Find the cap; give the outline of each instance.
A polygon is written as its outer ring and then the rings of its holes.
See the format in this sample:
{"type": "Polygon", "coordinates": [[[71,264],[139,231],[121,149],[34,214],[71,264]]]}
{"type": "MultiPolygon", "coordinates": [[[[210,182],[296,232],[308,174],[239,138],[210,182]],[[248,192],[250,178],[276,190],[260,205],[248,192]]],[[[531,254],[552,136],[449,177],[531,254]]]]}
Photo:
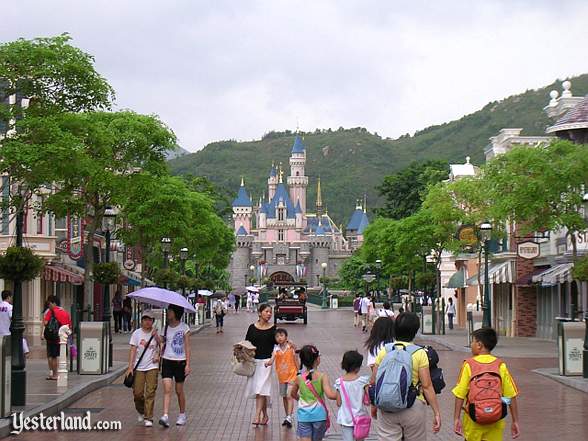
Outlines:
{"type": "Polygon", "coordinates": [[[141,318],[143,318],[147,317],[152,319],[155,320],[155,316],[153,312],[150,310],[146,310],[142,312],[141,318]]]}

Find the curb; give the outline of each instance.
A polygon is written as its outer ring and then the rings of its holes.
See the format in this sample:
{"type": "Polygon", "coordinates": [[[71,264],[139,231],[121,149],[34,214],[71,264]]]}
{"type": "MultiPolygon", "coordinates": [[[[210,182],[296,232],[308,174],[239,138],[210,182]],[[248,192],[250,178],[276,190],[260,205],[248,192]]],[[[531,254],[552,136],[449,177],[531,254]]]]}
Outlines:
{"type": "Polygon", "coordinates": [[[552,368],[539,368],[532,371],[533,372],[577,390],[588,394],[588,380],[586,380],[581,377],[568,377],[562,376],[556,373],[558,369],[552,368]]]}
{"type": "MultiPolygon", "coordinates": [[[[63,410],[86,395],[92,392],[110,384],[117,380],[126,371],[127,363],[122,362],[123,364],[115,368],[110,372],[98,378],[67,390],[57,398],[49,402],[40,405],[24,412],[24,418],[37,415],[41,413],[48,416],[55,415],[63,410]]],[[[0,418],[0,438],[4,438],[11,435],[11,418],[0,418]]],[[[211,326],[211,323],[205,323],[190,330],[190,335],[194,335],[211,326]]]]}

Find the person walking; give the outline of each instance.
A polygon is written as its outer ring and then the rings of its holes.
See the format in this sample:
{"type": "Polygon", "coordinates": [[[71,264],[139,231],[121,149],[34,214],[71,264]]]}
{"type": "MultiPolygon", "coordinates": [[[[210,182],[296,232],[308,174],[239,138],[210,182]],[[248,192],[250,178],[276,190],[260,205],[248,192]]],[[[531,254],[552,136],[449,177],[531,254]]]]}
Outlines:
{"type": "Polygon", "coordinates": [[[3,290],[1,295],[2,299],[0,303],[0,336],[7,336],[11,335],[11,329],[10,331],[13,307],[12,302],[12,292],[7,290],[3,290]]]}
{"type": "Polygon", "coordinates": [[[253,304],[253,300],[252,293],[248,291],[247,290],[246,304],[246,308],[248,312],[252,312],[253,304]]]}
{"type": "Polygon", "coordinates": [[[361,298],[358,292],[357,294],[356,292],[355,297],[353,303],[353,310],[354,314],[353,325],[355,327],[359,326],[360,322],[360,318],[361,312],[360,310],[361,298]]]}
{"type": "Polygon", "coordinates": [[[112,299],[112,307],[114,322],[114,333],[118,333],[122,330],[123,302],[121,293],[118,289],[112,299]]]}
{"type": "Polygon", "coordinates": [[[360,304],[361,321],[362,327],[362,332],[367,332],[368,320],[368,314],[371,302],[371,300],[369,294],[367,295],[361,299],[360,304]]]}
{"type": "Polygon", "coordinates": [[[446,312],[448,319],[448,325],[450,330],[453,330],[453,321],[456,314],[456,309],[452,297],[448,297],[448,303],[446,307],[446,312]]]}
{"type": "Polygon", "coordinates": [[[50,367],[50,375],[45,378],[48,380],[57,380],[58,360],[60,355],[59,330],[62,326],[67,325],[71,328],[71,319],[69,313],[59,306],[57,297],[53,295],[48,297],[48,309],[45,314],[43,323],[44,327],[43,337],[45,338],[47,347],[47,353],[48,363],[50,367]]]}
{"type": "Polygon", "coordinates": [[[122,308],[123,328],[123,332],[128,333],[132,331],[131,320],[132,322],[132,301],[130,297],[126,296],[122,302],[122,308]]]}
{"type": "Polygon", "coordinates": [[[227,307],[224,299],[218,298],[215,302],[213,306],[213,312],[215,317],[216,325],[216,334],[223,333],[224,318],[227,312],[227,307]]]}
{"type": "Polygon", "coordinates": [[[241,297],[239,294],[235,294],[235,314],[238,314],[239,309],[241,305],[241,297]]]}
{"type": "Polygon", "coordinates": [[[235,313],[235,296],[231,291],[228,296],[228,306],[231,310],[232,308],[234,313],[235,313]]]}
{"type": "Polygon", "coordinates": [[[259,311],[260,295],[258,292],[256,292],[252,294],[252,298],[253,308],[254,311],[259,311]]]}
{"type": "Polygon", "coordinates": [[[144,310],[141,316],[141,327],[134,331],[130,339],[129,361],[126,376],[134,372],[133,392],[135,407],[139,415],[138,422],[143,423],[145,427],[153,427],[153,413],[155,397],[158,381],[160,353],[160,339],[156,329],[153,326],[155,318],[153,312],[149,310],[144,310]]]}
{"type": "Polygon", "coordinates": [[[163,340],[162,363],[162,375],[164,390],[163,411],[163,415],[159,420],[159,424],[166,428],[170,426],[168,414],[171,400],[173,382],[175,381],[175,389],[178,400],[179,408],[179,414],[175,425],[183,426],[187,423],[186,410],[186,403],[184,389],[184,383],[187,376],[191,373],[190,362],[191,351],[189,334],[190,330],[189,326],[181,321],[184,309],[175,305],[170,305],[167,310],[167,323],[164,329],[163,340]]]}
{"type": "Polygon", "coordinates": [[[389,302],[385,301],[382,306],[383,307],[378,310],[377,316],[380,317],[394,318],[394,313],[389,302]]]}
{"type": "Polygon", "coordinates": [[[256,426],[260,425],[264,426],[268,424],[269,418],[267,410],[268,401],[271,394],[271,377],[272,367],[265,364],[271,359],[275,343],[275,335],[276,327],[270,322],[272,315],[272,309],[270,305],[264,303],[259,306],[258,311],[258,320],[249,326],[245,338],[256,347],[255,356],[255,371],[253,375],[247,378],[247,396],[256,398],[256,411],[254,421],[251,423],[256,426]]]}
{"type": "MultiPolygon", "coordinates": [[[[371,373],[373,373],[375,369],[375,361],[378,354],[385,345],[394,341],[394,322],[393,318],[381,317],[376,319],[375,323],[371,330],[368,338],[365,342],[365,347],[367,351],[367,364],[370,369],[371,373]]],[[[370,401],[372,405],[370,408],[372,417],[377,417],[377,409],[374,405],[375,394],[375,390],[374,386],[370,386],[369,391],[370,401]]]]}

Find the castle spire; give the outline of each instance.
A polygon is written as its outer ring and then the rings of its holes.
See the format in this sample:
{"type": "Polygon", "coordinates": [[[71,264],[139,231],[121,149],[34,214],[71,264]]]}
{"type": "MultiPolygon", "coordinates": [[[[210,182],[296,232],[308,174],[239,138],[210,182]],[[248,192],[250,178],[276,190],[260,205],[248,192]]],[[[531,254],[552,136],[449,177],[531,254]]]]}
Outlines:
{"type": "Polygon", "coordinates": [[[282,162],[280,162],[279,167],[279,173],[278,171],[279,177],[279,183],[283,183],[283,173],[282,162]]]}
{"type": "Polygon", "coordinates": [[[316,212],[317,216],[321,216],[322,214],[323,203],[322,202],[321,185],[321,181],[319,176],[317,184],[316,209],[316,212]]]}
{"type": "Polygon", "coordinates": [[[364,193],[364,199],[363,210],[365,214],[367,211],[367,193],[364,193]]]}
{"type": "Polygon", "coordinates": [[[244,185],[244,178],[245,177],[241,176],[241,182],[240,186],[243,187],[244,185]]]}

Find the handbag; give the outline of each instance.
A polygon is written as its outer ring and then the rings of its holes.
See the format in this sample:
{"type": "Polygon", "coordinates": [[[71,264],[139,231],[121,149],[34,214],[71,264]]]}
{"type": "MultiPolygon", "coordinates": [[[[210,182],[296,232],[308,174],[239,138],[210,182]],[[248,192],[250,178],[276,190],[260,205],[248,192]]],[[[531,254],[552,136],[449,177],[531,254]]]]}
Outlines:
{"type": "Polygon", "coordinates": [[[142,360],[144,356],[146,351],[154,337],[154,334],[152,334],[139,359],[135,365],[135,366],[132,372],[125,376],[123,383],[126,387],[130,388],[133,387],[135,375],[134,374],[138,366],[142,360]]]}
{"type": "Polygon", "coordinates": [[[235,375],[241,376],[250,377],[254,375],[256,368],[255,362],[251,361],[239,361],[233,354],[233,358],[231,362],[232,366],[232,370],[235,375]]]}
{"type": "Polygon", "coordinates": [[[328,431],[330,427],[331,423],[330,422],[329,412],[327,407],[323,399],[324,398],[321,398],[312,384],[308,379],[308,373],[305,372],[302,377],[307,387],[313,395],[326,411],[326,430],[328,431]]]}
{"type": "MultiPolygon", "coordinates": [[[[367,415],[358,416],[357,418],[353,415],[353,411],[350,404],[349,397],[345,388],[343,379],[341,376],[340,381],[340,387],[344,397],[347,409],[351,415],[354,424],[353,429],[353,435],[354,439],[358,440],[362,440],[368,437],[370,432],[371,424],[371,417],[367,415]]],[[[364,392],[364,405],[365,403],[365,394],[364,392]]]]}

